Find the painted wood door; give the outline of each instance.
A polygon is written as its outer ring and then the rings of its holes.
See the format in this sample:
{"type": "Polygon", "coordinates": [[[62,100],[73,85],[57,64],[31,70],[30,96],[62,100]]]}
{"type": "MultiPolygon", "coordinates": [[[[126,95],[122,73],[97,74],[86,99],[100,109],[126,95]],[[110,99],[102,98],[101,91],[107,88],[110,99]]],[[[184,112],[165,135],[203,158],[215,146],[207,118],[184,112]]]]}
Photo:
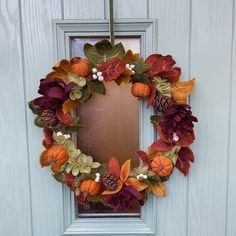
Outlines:
{"type": "MultiPolygon", "coordinates": [[[[167,198],[158,200],[157,213],[158,236],[232,236],[236,235],[236,226],[235,222],[236,212],[236,174],[234,170],[236,162],[235,132],[236,132],[236,44],[235,33],[236,29],[235,14],[236,9],[235,0],[114,0],[115,18],[158,18],[158,52],[164,54],[171,54],[177,61],[183,72],[183,79],[197,77],[197,84],[196,89],[190,100],[194,113],[200,118],[196,130],[197,141],[193,146],[196,157],[196,161],[191,170],[190,176],[186,178],[176,171],[168,184],[169,194],[167,198]]],[[[48,170],[39,168],[38,158],[41,148],[41,133],[33,124],[33,116],[27,107],[27,101],[36,96],[39,79],[44,76],[54,62],[53,52],[52,19],[101,19],[108,18],[108,1],[104,0],[0,0],[0,73],[1,77],[0,98],[1,104],[0,125],[1,162],[0,167],[0,236],[57,236],[61,234],[63,226],[62,187],[52,179],[48,170]]]]}

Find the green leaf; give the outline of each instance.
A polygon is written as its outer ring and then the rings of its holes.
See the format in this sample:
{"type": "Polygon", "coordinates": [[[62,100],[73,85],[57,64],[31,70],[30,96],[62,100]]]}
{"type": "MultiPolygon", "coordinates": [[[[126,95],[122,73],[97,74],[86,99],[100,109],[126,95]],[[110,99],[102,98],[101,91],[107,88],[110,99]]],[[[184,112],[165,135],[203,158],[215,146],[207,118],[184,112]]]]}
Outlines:
{"type": "Polygon", "coordinates": [[[103,63],[112,59],[116,57],[120,58],[120,59],[124,58],[125,54],[125,50],[122,44],[120,43],[113,46],[111,44],[108,40],[101,40],[93,46],[93,45],[87,43],[84,47],[84,53],[86,57],[87,57],[89,61],[91,66],[94,67],[99,68],[103,63]]]}
{"type": "Polygon", "coordinates": [[[65,182],[64,177],[64,173],[63,172],[59,172],[57,173],[53,173],[52,175],[55,179],[56,181],[61,183],[64,184],[65,182]]]}
{"type": "Polygon", "coordinates": [[[91,168],[95,169],[99,168],[101,164],[98,162],[94,162],[91,164],[91,168]]]}
{"type": "Polygon", "coordinates": [[[102,177],[103,174],[104,176],[107,170],[107,164],[103,163],[104,164],[101,164],[99,168],[97,170],[98,174],[99,172],[102,177]]]}
{"type": "Polygon", "coordinates": [[[41,117],[39,116],[37,117],[36,117],[34,121],[35,125],[41,128],[45,126],[44,125],[41,117]]]}
{"type": "Polygon", "coordinates": [[[138,58],[134,60],[129,63],[135,66],[133,70],[134,70],[136,74],[141,74],[145,72],[149,69],[150,65],[149,64],[145,64],[143,58],[138,58]]]}
{"type": "Polygon", "coordinates": [[[155,81],[157,91],[159,91],[157,92],[163,96],[171,97],[171,86],[169,82],[165,79],[161,79],[160,77],[156,76],[154,77],[153,78],[154,82],[155,81]]]}
{"type": "Polygon", "coordinates": [[[151,121],[154,126],[157,124],[155,123],[161,122],[159,121],[163,120],[164,116],[160,114],[155,114],[157,115],[151,115],[150,118],[151,121]]]}
{"type": "Polygon", "coordinates": [[[89,85],[87,85],[83,87],[82,91],[82,95],[80,99],[80,102],[83,103],[87,101],[92,95],[92,91],[91,90],[88,86],[89,85]]]}
{"type": "Polygon", "coordinates": [[[148,175],[148,181],[152,184],[158,184],[162,181],[161,180],[159,176],[154,174],[155,175],[148,175]]]}
{"type": "Polygon", "coordinates": [[[171,159],[174,165],[175,165],[178,158],[178,152],[179,152],[181,147],[176,145],[172,148],[172,149],[167,151],[159,152],[159,154],[167,157],[171,159]]]}
{"type": "Polygon", "coordinates": [[[142,73],[144,74],[135,74],[131,80],[130,82],[134,83],[138,82],[141,83],[148,84],[148,78],[146,73],[142,73]]]}
{"type": "Polygon", "coordinates": [[[97,195],[93,196],[89,196],[87,197],[88,201],[95,203],[102,202],[103,202],[103,200],[101,196],[97,195]]]}
{"type": "Polygon", "coordinates": [[[91,90],[96,93],[105,95],[106,93],[106,89],[103,83],[104,82],[101,82],[97,80],[93,80],[89,82],[88,83],[88,84],[91,90]]]}

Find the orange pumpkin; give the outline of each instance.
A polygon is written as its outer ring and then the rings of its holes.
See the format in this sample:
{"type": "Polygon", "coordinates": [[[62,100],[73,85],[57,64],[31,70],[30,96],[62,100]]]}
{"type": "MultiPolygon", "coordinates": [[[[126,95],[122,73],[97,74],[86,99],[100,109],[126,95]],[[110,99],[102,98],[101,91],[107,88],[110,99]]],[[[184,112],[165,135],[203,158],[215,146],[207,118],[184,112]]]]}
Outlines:
{"type": "Polygon", "coordinates": [[[45,155],[47,159],[48,163],[52,164],[51,165],[51,168],[54,173],[59,172],[62,165],[68,160],[69,156],[65,148],[61,146],[55,145],[53,146],[47,150],[46,155],[45,155]]]}
{"type": "Polygon", "coordinates": [[[84,193],[87,193],[92,196],[96,195],[100,190],[101,186],[100,183],[96,182],[95,180],[87,179],[89,180],[85,180],[81,182],[80,187],[80,191],[84,193]]]}
{"type": "Polygon", "coordinates": [[[87,76],[89,73],[89,67],[88,60],[86,59],[80,59],[79,61],[73,64],[72,63],[71,69],[72,67],[72,72],[79,75],[83,77],[87,76]]]}
{"type": "Polygon", "coordinates": [[[166,176],[170,174],[173,168],[173,164],[171,160],[167,157],[163,156],[156,156],[151,163],[151,167],[152,171],[160,176],[166,176]]]}
{"type": "Polygon", "coordinates": [[[144,98],[149,96],[151,92],[150,86],[146,84],[137,82],[138,83],[134,83],[131,88],[131,92],[133,96],[138,97],[144,97],[144,98]]]}

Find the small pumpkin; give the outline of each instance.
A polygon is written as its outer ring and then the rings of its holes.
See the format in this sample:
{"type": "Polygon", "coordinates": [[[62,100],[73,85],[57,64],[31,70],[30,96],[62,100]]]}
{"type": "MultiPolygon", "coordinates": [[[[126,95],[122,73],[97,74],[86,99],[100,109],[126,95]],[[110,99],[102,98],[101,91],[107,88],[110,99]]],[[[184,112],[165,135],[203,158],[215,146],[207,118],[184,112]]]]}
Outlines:
{"type": "Polygon", "coordinates": [[[150,86],[147,84],[136,82],[138,83],[134,83],[131,88],[131,92],[133,96],[138,97],[142,97],[144,98],[149,96],[151,92],[150,86]]]}
{"type": "Polygon", "coordinates": [[[77,63],[72,64],[71,69],[72,67],[72,72],[79,75],[83,77],[86,77],[89,73],[89,67],[88,60],[86,59],[81,59],[78,61],[75,62],[77,63]]]}
{"type": "Polygon", "coordinates": [[[156,156],[151,163],[151,167],[152,171],[162,177],[163,176],[168,176],[171,172],[173,168],[173,164],[171,160],[167,157],[163,156],[156,156]]]}
{"type": "Polygon", "coordinates": [[[69,156],[65,148],[61,146],[57,145],[55,145],[48,149],[45,155],[47,159],[48,163],[52,164],[51,165],[51,168],[54,173],[59,172],[62,165],[68,160],[69,156]]]}
{"type": "Polygon", "coordinates": [[[89,180],[85,180],[81,182],[80,186],[80,190],[82,193],[86,193],[90,195],[90,196],[94,196],[95,195],[100,191],[101,186],[102,185],[94,180],[88,179],[89,180]]]}

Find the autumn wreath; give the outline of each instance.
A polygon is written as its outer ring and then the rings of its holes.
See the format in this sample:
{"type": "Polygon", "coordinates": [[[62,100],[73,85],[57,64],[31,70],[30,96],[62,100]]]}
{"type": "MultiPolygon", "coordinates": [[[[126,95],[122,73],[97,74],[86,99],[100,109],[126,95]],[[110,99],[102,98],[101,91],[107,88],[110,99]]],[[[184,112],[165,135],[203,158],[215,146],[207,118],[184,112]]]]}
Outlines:
{"type": "Polygon", "coordinates": [[[181,171],[185,176],[189,173],[190,163],[194,161],[194,155],[188,146],[194,142],[193,122],[197,122],[197,118],[192,115],[191,107],[187,104],[187,100],[193,89],[195,80],[180,82],[181,69],[174,66],[176,62],[170,55],[164,56],[157,54],[151,55],[144,60],[137,54],[133,54],[131,50],[125,51],[121,43],[112,46],[108,40],[103,40],[93,45],[85,44],[84,51],[86,58],[74,57],[69,61],[64,59],[52,67],[53,71],[46,75],[45,79],[41,79],[38,92],[41,96],[29,102],[29,106],[36,116],[35,124],[43,129],[44,137],[43,144],[45,148],[40,157],[41,167],[50,166],[56,180],[67,185],[75,194],[77,201],[81,204],[87,204],[91,202],[100,202],[107,206],[112,207],[115,212],[130,209],[134,201],[141,205],[147,200],[148,192],[151,192],[158,196],[166,196],[166,187],[164,182],[168,180],[175,167],[181,171]],[[77,148],[70,135],[82,127],[78,117],[71,116],[73,109],[91,98],[93,93],[105,95],[106,91],[104,83],[115,81],[119,85],[123,82],[132,84],[131,91],[132,95],[141,99],[147,99],[147,108],[153,106],[156,111],[151,120],[160,138],[148,147],[148,154],[138,149],[137,154],[142,160],[142,164],[137,168],[131,169],[131,160],[127,160],[121,167],[117,158],[113,156],[107,164],[94,161],[93,157],[87,155],[77,148]]]}

